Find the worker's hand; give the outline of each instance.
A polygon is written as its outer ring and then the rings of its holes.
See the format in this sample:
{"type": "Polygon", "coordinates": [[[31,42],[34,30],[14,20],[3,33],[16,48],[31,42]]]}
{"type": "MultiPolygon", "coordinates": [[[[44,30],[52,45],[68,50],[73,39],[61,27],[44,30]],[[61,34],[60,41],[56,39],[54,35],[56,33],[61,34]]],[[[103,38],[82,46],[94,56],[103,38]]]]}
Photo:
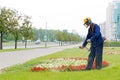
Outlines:
{"type": "Polygon", "coordinates": [[[91,43],[91,39],[88,39],[87,42],[90,43],[91,43]]]}
{"type": "Polygon", "coordinates": [[[85,48],[83,46],[79,46],[80,50],[81,49],[85,48]]]}

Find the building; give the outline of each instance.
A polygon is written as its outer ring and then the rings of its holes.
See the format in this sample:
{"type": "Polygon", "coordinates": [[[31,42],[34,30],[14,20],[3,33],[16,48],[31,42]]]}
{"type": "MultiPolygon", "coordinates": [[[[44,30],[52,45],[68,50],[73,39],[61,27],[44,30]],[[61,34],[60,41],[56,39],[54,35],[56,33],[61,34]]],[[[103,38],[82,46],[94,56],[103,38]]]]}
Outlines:
{"type": "Polygon", "coordinates": [[[116,2],[115,3],[114,8],[113,12],[114,10],[113,24],[114,22],[115,32],[115,38],[118,42],[120,39],[120,1],[116,2]]]}
{"type": "Polygon", "coordinates": [[[105,37],[109,40],[115,40],[115,24],[113,20],[114,14],[114,2],[113,2],[109,3],[109,4],[106,11],[106,20],[105,33],[105,37]]]}
{"type": "Polygon", "coordinates": [[[106,38],[107,36],[107,39],[111,41],[111,40],[115,41],[118,40],[116,41],[120,40],[120,0],[114,0],[113,2],[109,3],[109,4],[106,11],[106,26],[103,27],[105,27],[104,30],[104,34],[106,38]]]}
{"type": "Polygon", "coordinates": [[[103,37],[106,37],[106,30],[105,32],[106,28],[105,25],[106,27],[106,22],[104,22],[100,24],[99,23],[100,27],[101,31],[100,29],[101,32],[103,37]]]}

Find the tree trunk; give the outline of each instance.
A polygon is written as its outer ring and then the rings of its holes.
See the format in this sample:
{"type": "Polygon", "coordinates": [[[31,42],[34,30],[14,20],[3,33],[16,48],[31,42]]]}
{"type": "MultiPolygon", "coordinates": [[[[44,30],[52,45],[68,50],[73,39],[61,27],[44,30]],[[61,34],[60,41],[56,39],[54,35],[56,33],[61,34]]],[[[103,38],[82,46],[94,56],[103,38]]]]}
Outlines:
{"type": "Polygon", "coordinates": [[[27,48],[27,40],[25,40],[25,48],[27,48]]]}
{"type": "Polygon", "coordinates": [[[4,49],[3,48],[2,41],[3,35],[1,31],[0,34],[0,50],[4,49]]]}
{"type": "Polygon", "coordinates": [[[63,45],[61,40],[61,47],[63,45]]]}
{"type": "Polygon", "coordinates": [[[17,42],[18,36],[16,36],[15,39],[15,49],[17,49],[17,42]]]}

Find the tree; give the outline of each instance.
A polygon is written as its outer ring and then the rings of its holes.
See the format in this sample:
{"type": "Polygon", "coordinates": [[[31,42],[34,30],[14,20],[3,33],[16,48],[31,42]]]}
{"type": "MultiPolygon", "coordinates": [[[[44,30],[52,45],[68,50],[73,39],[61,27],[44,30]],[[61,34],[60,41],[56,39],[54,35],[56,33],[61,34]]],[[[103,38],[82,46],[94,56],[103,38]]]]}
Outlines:
{"type": "Polygon", "coordinates": [[[60,45],[62,46],[63,44],[62,43],[64,40],[63,32],[62,31],[58,31],[56,35],[57,40],[60,41],[60,45]]]}
{"type": "Polygon", "coordinates": [[[57,31],[56,36],[56,38],[59,42],[60,40],[60,45],[63,45],[63,41],[65,42],[68,41],[66,42],[70,41],[71,43],[75,43],[83,39],[77,34],[73,33],[68,33],[67,30],[62,30],[64,31],[57,31]]]}
{"type": "Polygon", "coordinates": [[[2,45],[3,39],[2,39],[4,34],[8,32],[9,30],[9,25],[10,19],[13,15],[13,11],[11,9],[4,7],[2,8],[1,8],[0,21],[0,49],[2,49],[2,45]]]}
{"type": "Polygon", "coordinates": [[[19,25],[20,27],[19,22],[20,18],[21,20],[21,15],[18,14],[18,11],[14,10],[11,10],[11,14],[12,14],[11,18],[9,18],[9,24],[8,22],[9,26],[9,32],[14,36],[15,44],[15,49],[17,49],[17,42],[19,35],[19,25]]]}
{"type": "Polygon", "coordinates": [[[32,24],[30,20],[31,18],[30,17],[25,15],[23,18],[23,22],[21,28],[20,26],[20,31],[25,40],[25,49],[27,45],[27,40],[33,38],[33,35],[32,24]]]}

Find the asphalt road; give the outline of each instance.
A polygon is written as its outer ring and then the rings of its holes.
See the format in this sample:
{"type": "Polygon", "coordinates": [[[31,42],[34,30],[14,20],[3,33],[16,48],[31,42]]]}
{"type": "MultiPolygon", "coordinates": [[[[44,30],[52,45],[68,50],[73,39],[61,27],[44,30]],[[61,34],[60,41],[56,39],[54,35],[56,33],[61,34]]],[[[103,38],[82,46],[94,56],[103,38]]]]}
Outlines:
{"type": "Polygon", "coordinates": [[[80,45],[78,44],[76,45],[62,46],[53,47],[47,48],[40,48],[29,50],[14,51],[10,52],[0,52],[0,69],[2,69],[13,65],[20,64],[32,59],[43,56],[51,54],[56,52],[61,51],[68,48],[78,47],[80,45]]]}
{"type": "MultiPolygon", "coordinates": [[[[26,47],[29,48],[43,47],[45,47],[45,42],[41,42],[40,44],[36,44],[33,42],[28,42],[26,47]]],[[[14,49],[15,47],[14,43],[15,44],[14,42],[13,42],[9,44],[5,44],[4,42],[3,47],[3,49],[14,49]]],[[[53,46],[59,46],[59,43],[51,42],[47,42],[47,45],[48,47],[53,46]]],[[[19,42],[17,44],[17,48],[25,48],[25,43],[19,42]]]]}

